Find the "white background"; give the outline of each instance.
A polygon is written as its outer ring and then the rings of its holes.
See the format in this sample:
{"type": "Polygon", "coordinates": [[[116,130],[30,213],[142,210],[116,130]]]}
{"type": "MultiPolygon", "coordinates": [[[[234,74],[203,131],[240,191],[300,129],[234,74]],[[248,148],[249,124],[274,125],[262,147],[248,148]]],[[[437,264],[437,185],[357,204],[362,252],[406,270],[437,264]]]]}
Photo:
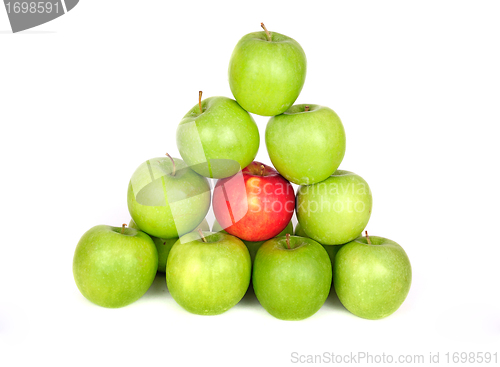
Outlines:
{"type": "MultiPolygon", "coordinates": [[[[500,111],[500,4],[495,1],[432,1],[254,2],[105,1],[82,0],[76,8],[57,20],[20,34],[11,34],[6,12],[0,7],[1,218],[3,226],[0,237],[0,364],[6,366],[47,363],[51,366],[88,365],[156,366],[201,365],[289,365],[292,353],[305,354],[364,352],[397,355],[440,353],[443,364],[446,352],[500,352],[499,261],[500,253],[498,160],[500,111]],[[413,266],[413,284],[407,299],[394,315],[375,322],[354,317],[332,296],[318,313],[303,322],[285,322],[272,318],[251,295],[224,315],[209,317],[188,314],[168,294],[164,279],[158,277],[144,298],[120,310],[97,307],[82,297],[72,279],[72,255],[83,232],[98,224],[120,225],[129,221],[125,195],[129,178],[141,161],[167,153],[179,157],[175,142],[176,125],[196,101],[200,89],[205,97],[231,94],[227,80],[227,68],[232,49],[244,34],[259,30],[261,20],[272,30],[291,36],[301,44],[308,58],[307,80],[297,102],[328,105],[340,115],[347,133],[347,152],[341,167],[359,174],[370,184],[374,197],[373,215],[367,228],[370,234],[389,238],[404,246],[413,266]]],[[[270,164],[263,139],[267,118],[255,116],[262,138],[257,160],[270,164]]]]}

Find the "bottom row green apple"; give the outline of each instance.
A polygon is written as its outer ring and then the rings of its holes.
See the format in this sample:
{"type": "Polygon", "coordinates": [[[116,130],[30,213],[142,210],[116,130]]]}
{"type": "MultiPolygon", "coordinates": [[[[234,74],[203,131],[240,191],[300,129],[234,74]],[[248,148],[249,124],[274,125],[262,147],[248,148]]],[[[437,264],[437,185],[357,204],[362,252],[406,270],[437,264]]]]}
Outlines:
{"type": "MultiPolygon", "coordinates": [[[[189,312],[202,315],[215,315],[223,313],[238,303],[247,291],[251,278],[256,297],[261,304],[271,315],[284,320],[300,320],[309,317],[318,311],[327,299],[332,283],[341,302],[352,314],[369,319],[380,319],[388,316],[397,310],[405,300],[411,286],[412,274],[411,264],[404,250],[395,242],[382,237],[371,236],[361,237],[341,246],[324,245],[304,236],[280,236],[253,247],[226,233],[202,231],[189,233],[178,239],[165,240],[151,237],[136,228],[114,227],[101,225],[93,227],[82,236],[75,251],[73,262],[73,271],[76,284],[83,295],[92,302],[103,307],[123,307],[139,299],[151,286],[158,268],[160,254],[162,271],[166,270],[166,280],[170,293],[176,302],[189,312]],[[256,251],[252,269],[252,259],[249,249],[256,251]]],[[[302,234],[299,224],[296,229],[296,234],[302,234]]]]}
{"type": "Polygon", "coordinates": [[[334,286],[341,303],[352,313],[360,317],[371,319],[380,319],[388,316],[396,311],[404,301],[410,289],[412,277],[411,265],[407,255],[401,246],[395,242],[382,237],[368,236],[358,238],[343,246],[336,255],[334,263],[334,286]]]}
{"type": "Polygon", "coordinates": [[[210,232],[200,231],[201,233],[192,232],[183,236],[173,246],[168,257],[166,269],[166,280],[169,291],[176,302],[189,312],[202,315],[218,315],[228,310],[240,301],[249,287],[252,263],[248,250],[241,240],[233,236],[220,232],[210,232]]]}
{"type": "Polygon", "coordinates": [[[288,235],[269,240],[262,245],[257,252],[253,267],[252,281],[255,294],[260,303],[269,313],[277,318],[285,320],[301,320],[311,316],[319,310],[326,300],[330,290],[332,279],[332,268],[328,253],[319,243],[309,238],[288,235]]]}
{"type": "Polygon", "coordinates": [[[100,225],[89,229],[81,238],[75,250],[73,261],[73,273],[76,284],[83,296],[95,304],[105,307],[116,308],[128,305],[139,299],[150,287],[157,271],[158,261],[157,251],[153,240],[145,233],[135,229],[122,227],[115,227],[100,225]]]}

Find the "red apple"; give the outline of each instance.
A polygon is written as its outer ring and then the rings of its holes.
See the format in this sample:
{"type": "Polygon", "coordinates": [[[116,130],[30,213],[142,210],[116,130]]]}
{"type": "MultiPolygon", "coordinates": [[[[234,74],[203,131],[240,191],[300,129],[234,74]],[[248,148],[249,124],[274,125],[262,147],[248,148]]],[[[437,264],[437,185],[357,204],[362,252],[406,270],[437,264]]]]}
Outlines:
{"type": "Polygon", "coordinates": [[[288,224],[292,217],[295,206],[295,195],[292,185],[273,168],[255,161],[233,176],[219,180],[215,187],[213,197],[213,206],[216,219],[225,231],[246,241],[265,241],[278,235],[288,224]]]}

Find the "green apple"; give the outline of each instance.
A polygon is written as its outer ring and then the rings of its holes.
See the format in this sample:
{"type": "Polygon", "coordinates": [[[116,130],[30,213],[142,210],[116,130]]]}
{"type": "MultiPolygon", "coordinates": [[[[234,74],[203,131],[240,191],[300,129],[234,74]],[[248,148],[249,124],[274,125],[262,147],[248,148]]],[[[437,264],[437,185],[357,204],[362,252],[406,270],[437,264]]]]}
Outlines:
{"type": "Polygon", "coordinates": [[[222,233],[202,232],[202,237],[197,233],[193,232],[183,236],[173,246],[168,257],[166,269],[166,282],[171,295],[178,304],[191,313],[203,315],[215,315],[223,313],[238,303],[247,291],[250,282],[251,270],[251,260],[248,250],[241,240],[233,236],[222,233]]]}
{"type": "Polygon", "coordinates": [[[360,317],[368,319],[380,319],[388,316],[396,311],[404,301],[410,289],[412,277],[411,265],[407,255],[401,246],[395,242],[381,237],[371,236],[369,237],[360,237],[345,245],[339,250],[334,263],[334,286],[341,303],[352,313],[360,317]]]}
{"type": "MultiPolygon", "coordinates": [[[[343,245],[326,245],[320,244],[324,247],[328,254],[330,258],[332,265],[333,266],[336,254],[343,245]]],[[[309,238],[309,237],[303,230],[300,224],[301,223],[298,223],[295,230],[295,236],[297,236],[309,238]]]]}
{"type": "MultiPolygon", "coordinates": [[[[242,240],[248,249],[251,257],[252,263],[254,262],[256,254],[261,245],[267,241],[248,241],[242,240]]],[[[279,237],[284,236],[288,233],[289,234],[293,234],[293,225],[291,221],[290,221],[283,231],[279,233],[276,237],[279,237]]],[[[212,232],[220,232],[227,233],[227,232],[223,230],[219,223],[215,220],[212,228],[212,232]]]]}
{"type": "Polygon", "coordinates": [[[332,269],[329,257],[325,249],[313,239],[287,235],[286,237],[278,237],[267,241],[258,250],[253,267],[252,281],[255,294],[260,303],[269,313],[277,318],[285,320],[301,320],[311,316],[319,310],[326,300],[330,290],[332,278],[332,269]]]}
{"type": "Polygon", "coordinates": [[[132,176],[129,184],[127,198],[129,211],[132,218],[141,230],[152,236],[166,239],[177,237],[191,231],[199,225],[205,217],[209,209],[211,197],[209,184],[207,179],[199,175],[188,167],[182,160],[168,157],[152,158],[139,166],[132,176]]]}
{"type": "Polygon", "coordinates": [[[292,182],[299,185],[308,185],[320,182],[326,179],[337,170],[344,156],[346,147],[346,138],[344,128],[340,119],[336,113],[328,107],[301,104],[292,106],[282,114],[272,117],[267,124],[265,135],[266,146],[271,160],[274,166],[283,177],[292,182]]]}
{"type": "Polygon", "coordinates": [[[212,97],[201,101],[201,93],[199,104],[192,108],[184,117],[179,124],[177,130],[177,145],[180,153],[185,162],[195,171],[203,176],[217,179],[232,176],[252,162],[256,155],[260,144],[259,132],[256,123],[249,113],[242,108],[237,102],[232,99],[224,97],[212,97]]]}
{"type": "Polygon", "coordinates": [[[322,182],[310,185],[303,185],[299,187],[297,194],[296,208],[297,218],[301,225],[304,232],[311,238],[324,245],[335,245],[344,244],[351,241],[359,236],[368,223],[372,209],[372,196],[369,186],[363,178],[349,171],[338,170],[322,182]]]}
{"type": "MultiPolygon", "coordinates": [[[[165,273],[168,255],[172,247],[178,239],[177,237],[169,239],[164,239],[152,236],[150,236],[156,246],[158,254],[158,272],[165,273]]],[[[209,226],[207,221],[208,220],[204,219],[193,231],[200,229],[204,231],[209,231],[209,226]]],[[[130,219],[129,228],[133,228],[141,230],[133,220],[130,219]]]]}
{"type": "Polygon", "coordinates": [[[76,284],[83,296],[92,302],[103,307],[116,308],[128,305],[139,299],[149,288],[154,280],[158,264],[158,257],[155,245],[148,235],[135,229],[114,227],[103,225],[99,225],[88,230],[81,238],[75,250],[73,261],[73,273],[76,284]]]}
{"type": "Polygon", "coordinates": [[[280,114],[287,110],[295,101],[301,92],[305,80],[307,63],[305,54],[299,43],[293,39],[277,32],[269,32],[265,31],[250,33],[241,38],[235,47],[230,60],[228,74],[231,91],[237,102],[247,111],[264,116],[272,116],[280,114]]]}

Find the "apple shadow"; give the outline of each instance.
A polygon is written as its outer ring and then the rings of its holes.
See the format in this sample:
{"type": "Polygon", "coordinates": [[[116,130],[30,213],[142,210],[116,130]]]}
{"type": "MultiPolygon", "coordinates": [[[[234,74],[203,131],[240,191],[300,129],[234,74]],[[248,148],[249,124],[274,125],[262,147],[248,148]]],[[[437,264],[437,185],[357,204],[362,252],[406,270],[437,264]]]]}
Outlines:
{"type": "Polygon", "coordinates": [[[334,288],[333,283],[332,284],[331,289],[326,301],[323,307],[324,307],[330,310],[339,310],[344,312],[348,312],[346,308],[343,306],[338,297],[334,288]]]}
{"type": "Polygon", "coordinates": [[[249,288],[247,290],[245,294],[238,304],[239,306],[248,307],[255,307],[255,305],[260,305],[260,304],[255,294],[252,283],[250,282],[249,288]]]}
{"type": "Polygon", "coordinates": [[[143,298],[149,299],[150,298],[158,298],[158,294],[164,297],[166,293],[169,297],[171,297],[166,283],[166,277],[165,273],[157,272],[157,273],[154,280],[152,284],[148,290],[144,295],[143,298]]]}

